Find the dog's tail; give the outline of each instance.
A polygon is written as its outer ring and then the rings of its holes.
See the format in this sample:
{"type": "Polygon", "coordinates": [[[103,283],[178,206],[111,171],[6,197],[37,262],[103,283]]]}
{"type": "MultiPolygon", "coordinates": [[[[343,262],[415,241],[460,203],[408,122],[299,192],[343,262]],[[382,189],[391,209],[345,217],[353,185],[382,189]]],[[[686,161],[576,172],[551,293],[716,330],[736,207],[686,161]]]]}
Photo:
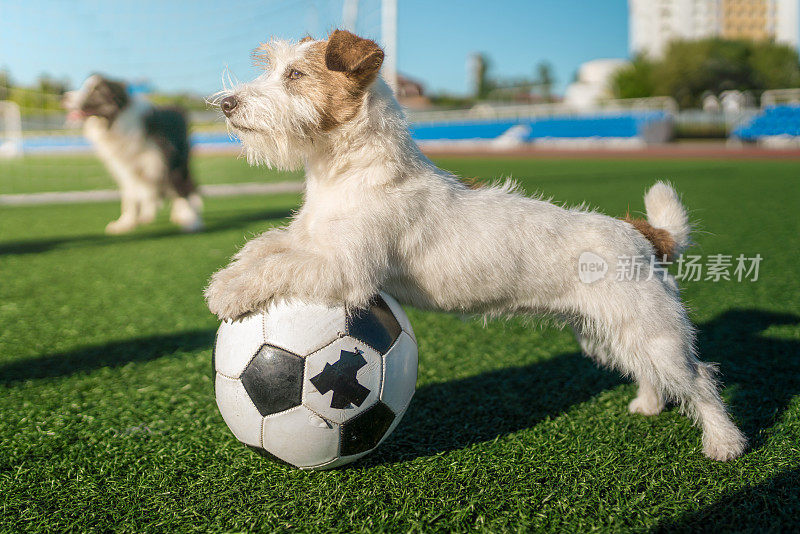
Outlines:
{"type": "Polygon", "coordinates": [[[663,257],[670,261],[690,245],[690,226],[687,212],[674,188],[667,183],[659,181],[651,187],[644,197],[647,219],[632,219],[626,215],[626,221],[630,223],[651,242],[658,257],[663,257]]]}
{"type": "Polygon", "coordinates": [[[674,241],[673,254],[677,255],[690,245],[690,226],[687,212],[676,191],[670,184],[660,181],[655,183],[645,195],[644,200],[648,222],[655,228],[666,230],[671,236],[674,241]]]}

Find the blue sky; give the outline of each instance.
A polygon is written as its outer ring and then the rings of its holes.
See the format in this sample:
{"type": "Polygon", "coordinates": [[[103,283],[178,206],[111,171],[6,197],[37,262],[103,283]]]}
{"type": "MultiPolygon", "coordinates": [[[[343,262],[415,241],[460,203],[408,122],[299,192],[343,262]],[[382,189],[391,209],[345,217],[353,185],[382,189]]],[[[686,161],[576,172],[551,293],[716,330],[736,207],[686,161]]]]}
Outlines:
{"type": "MultiPolygon", "coordinates": [[[[318,37],[340,24],[342,0],[217,0],[172,1],[141,0],[134,2],[68,0],[0,0],[0,65],[9,68],[15,80],[29,84],[42,72],[69,79],[75,85],[95,70],[127,79],[148,78],[160,89],[210,93],[220,88],[220,74],[226,63],[240,79],[249,79],[257,72],[250,64],[249,53],[257,44],[272,35],[297,39],[307,32],[318,37]]],[[[398,64],[401,72],[423,81],[429,90],[445,90],[459,94],[467,91],[467,56],[473,52],[484,52],[491,58],[494,72],[507,76],[530,76],[539,60],[548,60],[554,65],[559,90],[568,84],[580,62],[600,57],[625,57],[627,53],[627,0],[576,0],[452,1],[398,0],[398,64]]],[[[356,31],[380,39],[380,0],[361,0],[356,31]]]]}
{"type": "MultiPolygon", "coordinates": [[[[94,70],[127,79],[146,78],[162,90],[188,90],[206,95],[220,88],[220,73],[227,64],[240,79],[249,79],[257,72],[250,64],[249,53],[257,44],[272,35],[296,39],[307,33],[319,37],[340,24],[342,0],[196,0],[192,1],[142,0],[133,2],[68,0],[0,0],[0,65],[9,68],[15,80],[29,84],[42,72],[69,79],[75,85],[94,70]]],[[[398,65],[401,72],[423,81],[430,91],[445,90],[456,93],[467,92],[467,56],[473,52],[483,52],[492,59],[493,72],[506,77],[530,76],[539,60],[547,60],[554,66],[558,90],[563,90],[582,61],[603,57],[627,57],[627,0],[470,0],[452,1],[398,0],[398,65]]],[[[361,0],[356,31],[380,40],[380,0],[361,0]]]]}

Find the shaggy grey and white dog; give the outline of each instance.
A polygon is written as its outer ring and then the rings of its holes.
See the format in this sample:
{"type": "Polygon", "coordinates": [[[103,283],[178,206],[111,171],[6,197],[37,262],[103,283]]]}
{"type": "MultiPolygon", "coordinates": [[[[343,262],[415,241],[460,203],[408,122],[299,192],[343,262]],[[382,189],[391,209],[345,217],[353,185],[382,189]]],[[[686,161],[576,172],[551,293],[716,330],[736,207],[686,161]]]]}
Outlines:
{"type": "Polygon", "coordinates": [[[337,30],[327,40],[273,41],[260,47],[255,54],[266,70],[257,78],[222,92],[217,98],[230,126],[241,139],[249,161],[285,169],[306,168],[306,186],[303,206],[288,226],[271,230],[246,243],[228,266],[213,275],[205,293],[210,310],[223,319],[234,319],[267,306],[280,298],[362,307],[382,288],[404,302],[421,308],[492,315],[515,314],[548,314],[562,319],[572,327],[585,354],[636,379],[640,389],[629,411],[652,416],[662,411],[666,400],[675,401],[702,426],[704,454],[719,461],[741,456],[747,442],[727,414],[714,379],[714,367],[696,359],[694,332],[673,277],[660,274],[619,281],[612,275],[586,284],[578,275],[579,257],[588,252],[613,266],[620,256],[634,258],[643,273],[651,273],[654,253],[675,255],[690,242],[687,214],[673,188],[658,182],[645,196],[647,220],[621,220],[583,209],[568,209],[519,193],[512,184],[472,188],[425,158],[411,138],[402,113],[386,84],[378,76],[384,53],[374,42],[337,30]]]}
{"type": "Polygon", "coordinates": [[[152,222],[162,198],[173,197],[171,220],[187,232],[202,229],[201,209],[202,203],[189,171],[189,156],[190,148],[186,118],[182,110],[175,108],[156,107],[144,101],[134,99],[128,96],[125,84],[94,74],[86,80],[79,90],[65,93],[63,105],[69,112],[69,119],[82,121],[85,136],[91,141],[99,157],[117,182],[121,197],[121,216],[106,226],[106,233],[117,234],[132,231],[137,225],[152,222]]]}

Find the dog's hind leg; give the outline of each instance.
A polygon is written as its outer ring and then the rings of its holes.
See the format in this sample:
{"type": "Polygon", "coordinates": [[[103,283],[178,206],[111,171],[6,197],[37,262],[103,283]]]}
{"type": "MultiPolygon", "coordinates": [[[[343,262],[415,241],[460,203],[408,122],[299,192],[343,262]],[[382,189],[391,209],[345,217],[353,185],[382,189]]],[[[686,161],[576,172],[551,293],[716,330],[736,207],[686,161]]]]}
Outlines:
{"type": "MultiPolygon", "coordinates": [[[[648,376],[641,374],[635,377],[638,385],[638,389],[637,396],[629,404],[629,412],[649,416],[656,415],[663,411],[665,404],[664,396],[656,387],[648,376]]],[[[670,274],[665,274],[663,280],[664,289],[672,295],[678,308],[681,312],[679,314],[684,322],[688,323],[688,319],[685,314],[679,300],[679,291],[676,280],[670,274]]],[[[693,340],[693,334],[690,326],[688,337],[693,340]]]]}
{"type": "MultiPolygon", "coordinates": [[[[657,415],[663,410],[665,405],[663,397],[656,389],[650,380],[645,376],[635,376],[638,387],[638,396],[629,403],[629,412],[645,415],[657,415]]],[[[580,326],[573,326],[574,333],[584,355],[588,356],[599,364],[605,366],[614,366],[612,355],[608,348],[598,338],[580,330],[580,326]]]]}
{"type": "Polygon", "coordinates": [[[170,217],[171,222],[178,225],[186,232],[193,232],[202,230],[203,226],[203,222],[200,213],[202,205],[202,201],[198,195],[194,194],[187,197],[178,197],[173,200],[170,217]]]}
{"type": "Polygon", "coordinates": [[[608,350],[598,338],[584,331],[581,325],[577,324],[573,324],[572,328],[577,342],[578,342],[584,355],[594,360],[599,364],[605,366],[612,366],[611,357],[608,350]]]}
{"type": "Polygon", "coordinates": [[[664,409],[665,405],[664,399],[662,395],[648,378],[643,376],[638,376],[636,379],[638,386],[638,392],[636,397],[629,403],[628,408],[631,413],[636,413],[648,416],[657,415],[664,409]]]}
{"type": "MultiPolygon", "coordinates": [[[[661,401],[658,397],[662,394],[668,398],[676,400],[689,415],[700,424],[703,432],[703,451],[709,458],[724,461],[740,456],[746,445],[746,439],[730,419],[720,397],[714,375],[714,366],[700,361],[694,356],[690,340],[684,339],[682,333],[665,331],[642,339],[641,343],[636,343],[635,351],[627,352],[622,359],[629,367],[640,384],[639,396],[632,402],[631,407],[647,411],[655,409],[661,401]]],[[[635,347],[628,347],[628,351],[635,347]]]]}
{"type": "Polygon", "coordinates": [[[613,318],[611,325],[606,324],[610,364],[637,379],[640,388],[639,394],[630,405],[630,410],[642,413],[656,413],[662,406],[663,398],[675,400],[703,429],[703,452],[710,458],[724,461],[739,457],[746,446],[746,439],[730,419],[721,400],[714,377],[714,366],[697,360],[694,351],[694,334],[686,312],[674,292],[656,282],[643,291],[634,293],[639,300],[628,307],[637,313],[613,318]]]}

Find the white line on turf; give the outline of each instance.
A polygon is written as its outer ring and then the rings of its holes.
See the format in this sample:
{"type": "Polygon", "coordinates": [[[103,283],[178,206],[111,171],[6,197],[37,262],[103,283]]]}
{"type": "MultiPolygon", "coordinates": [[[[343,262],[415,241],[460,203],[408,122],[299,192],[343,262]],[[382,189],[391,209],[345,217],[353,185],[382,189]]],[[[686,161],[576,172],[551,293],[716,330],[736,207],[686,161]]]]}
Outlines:
{"type": "MultiPolygon", "coordinates": [[[[96,190],[88,191],[50,192],[21,194],[10,194],[0,195],[0,205],[14,206],[83,203],[95,203],[119,200],[119,192],[115,190],[96,190]]],[[[303,191],[303,182],[297,181],[284,181],[286,182],[265,183],[220,184],[201,186],[199,191],[203,197],[222,197],[261,194],[295,193],[303,191]]]]}

